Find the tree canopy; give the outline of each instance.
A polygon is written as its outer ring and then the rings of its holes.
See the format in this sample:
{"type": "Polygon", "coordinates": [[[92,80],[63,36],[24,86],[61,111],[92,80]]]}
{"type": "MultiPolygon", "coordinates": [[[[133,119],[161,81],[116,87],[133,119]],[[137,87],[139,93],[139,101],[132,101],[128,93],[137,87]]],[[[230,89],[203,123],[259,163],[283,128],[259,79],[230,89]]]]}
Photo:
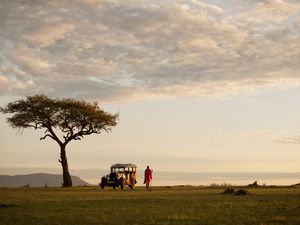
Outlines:
{"type": "MultiPolygon", "coordinates": [[[[67,167],[67,160],[65,154],[65,146],[72,140],[81,140],[85,135],[98,134],[104,131],[109,132],[113,127],[117,125],[117,121],[119,116],[118,114],[111,114],[104,111],[100,108],[97,102],[89,102],[82,100],[77,100],[68,98],[62,99],[58,99],[50,98],[45,95],[35,95],[14,102],[8,103],[5,107],[1,107],[0,110],[3,113],[13,114],[11,117],[7,118],[7,122],[14,128],[24,128],[45,129],[45,135],[40,138],[41,140],[49,137],[56,141],[61,146],[61,157],[60,161],[63,167],[63,171],[65,174],[63,162],[65,162],[67,167]],[[61,137],[58,133],[62,133],[61,137]]],[[[64,186],[71,186],[72,184],[65,183],[65,175],[64,177],[64,186]]]]}

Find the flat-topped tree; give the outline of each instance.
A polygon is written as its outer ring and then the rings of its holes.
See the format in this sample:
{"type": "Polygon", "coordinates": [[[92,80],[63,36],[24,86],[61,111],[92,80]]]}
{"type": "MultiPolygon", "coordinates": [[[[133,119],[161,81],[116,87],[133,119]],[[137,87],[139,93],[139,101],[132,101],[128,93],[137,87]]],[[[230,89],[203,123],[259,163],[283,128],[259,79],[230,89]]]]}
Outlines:
{"type": "Polygon", "coordinates": [[[60,161],[63,171],[63,186],[68,187],[72,186],[72,182],[68,167],[66,152],[66,145],[73,140],[81,140],[86,135],[99,134],[103,131],[109,132],[112,128],[112,127],[117,125],[118,114],[113,115],[103,111],[99,106],[97,102],[93,102],[93,103],[81,100],[67,99],[56,99],[50,98],[44,95],[35,95],[24,99],[9,103],[4,107],[0,108],[0,112],[14,114],[6,121],[14,128],[24,128],[45,129],[45,135],[39,139],[43,140],[48,137],[51,138],[59,144],[60,148],[60,161]]]}

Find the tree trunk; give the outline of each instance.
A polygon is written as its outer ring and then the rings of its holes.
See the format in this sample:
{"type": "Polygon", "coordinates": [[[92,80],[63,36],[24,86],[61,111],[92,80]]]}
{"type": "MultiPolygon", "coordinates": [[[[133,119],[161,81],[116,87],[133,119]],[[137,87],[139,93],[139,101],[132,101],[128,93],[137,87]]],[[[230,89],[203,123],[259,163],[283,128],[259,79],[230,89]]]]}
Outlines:
{"type": "Polygon", "coordinates": [[[63,171],[63,187],[72,187],[72,182],[68,167],[68,163],[67,160],[65,147],[67,147],[64,145],[60,145],[61,150],[60,155],[61,158],[60,158],[59,162],[61,163],[63,171]]]}

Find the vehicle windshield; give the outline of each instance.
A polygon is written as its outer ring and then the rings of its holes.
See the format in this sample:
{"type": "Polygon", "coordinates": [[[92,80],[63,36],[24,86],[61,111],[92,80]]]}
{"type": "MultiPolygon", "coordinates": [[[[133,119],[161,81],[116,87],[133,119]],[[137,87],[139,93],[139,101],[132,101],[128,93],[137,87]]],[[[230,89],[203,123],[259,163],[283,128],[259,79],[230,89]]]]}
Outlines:
{"type": "Polygon", "coordinates": [[[124,168],[125,167],[121,167],[119,168],[111,168],[111,172],[122,173],[122,172],[126,172],[135,171],[135,169],[133,168],[128,168],[130,167],[124,168]]]}

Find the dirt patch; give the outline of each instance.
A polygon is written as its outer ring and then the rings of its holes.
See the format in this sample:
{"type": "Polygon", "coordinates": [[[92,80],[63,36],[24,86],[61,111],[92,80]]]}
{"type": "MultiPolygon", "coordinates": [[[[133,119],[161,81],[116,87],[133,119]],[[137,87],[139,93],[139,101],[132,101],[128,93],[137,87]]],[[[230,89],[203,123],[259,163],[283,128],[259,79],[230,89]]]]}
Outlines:
{"type": "Polygon", "coordinates": [[[11,207],[15,207],[18,205],[13,204],[9,204],[1,203],[0,206],[0,208],[7,208],[11,207]]]}

